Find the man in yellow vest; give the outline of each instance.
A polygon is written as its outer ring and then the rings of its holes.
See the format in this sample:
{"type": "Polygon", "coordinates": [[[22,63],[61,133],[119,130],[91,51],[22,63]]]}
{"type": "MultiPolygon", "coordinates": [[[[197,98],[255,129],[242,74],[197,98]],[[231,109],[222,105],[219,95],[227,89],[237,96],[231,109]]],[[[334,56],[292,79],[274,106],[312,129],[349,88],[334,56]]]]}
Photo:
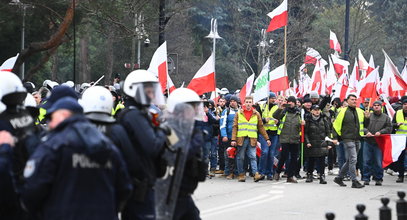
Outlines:
{"type": "Polygon", "coordinates": [[[267,141],[267,145],[270,147],[271,143],[267,134],[264,128],[262,120],[260,115],[253,107],[253,97],[247,96],[244,101],[244,105],[235,116],[233,126],[231,144],[233,147],[237,147],[237,166],[239,175],[238,178],[238,182],[245,182],[246,177],[246,173],[243,167],[244,159],[246,153],[250,161],[251,170],[254,175],[254,181],[257,182],[261,179],[261,175],[257,172],[256,149],[258,133],[259,131],[267,141]]]}
{"type": "Polygon", "coordinates": [[[364,129],[369,123],[370,112],[357,108],[357,98],[355,94],[350,94],[347,98],[348,106],[342,109],[338,114],[333,124],[334,144],[338,144],[338,139],[342,141],[344,145],[345,150],[348,156],[346,161],[340,169],[339,173],[337,177],[335,177],[334,182],[341,186],[347,186],[343,182],[343,178],[348,172],[352,181],[352,188],[360,188],[365,187],[357,180],[356,173],[357,154],[360,147],[360,140],[364,133],[364,129]]]}
{"type": "MultiPolygon", "coordinates": [[[[274,157],[278,154],[277,148],[278,140],[277,129],[278,119],[273,118],[273,114],[278,108],[276,101],[276,97],[275,93],[271,92],[269,94],[269,101],[260,106],[261,114],[265,129],[269,138],[271,142],[271,146],[263,146],[264,144],[261,145],[261,155],[259,163],[259,172],[261,175],[261,179],[267,178],[268,180],[272,180],[273,175],[273,171],[274,157]]],[[[262,141],[259,142],[262,143],[262,141]]]]}
{"type": "MultiPolygon", "coordinates": [[[[398,110],[395,115],[393,119],[393,124],[395,128],[396,132],[394,133],[398,134],[402,134],[407,135],[407,98],[406,98],[402,100],[402,109],[398,110]]],[[[395,163],[396,169],[396,170],[399,174],[398,173],[398,178],[395,182],[400,183],[404,182],[404,178],[405,166],[404,161],[405,163],[405,150],[403,150],[398,159],[395,163]]]]}

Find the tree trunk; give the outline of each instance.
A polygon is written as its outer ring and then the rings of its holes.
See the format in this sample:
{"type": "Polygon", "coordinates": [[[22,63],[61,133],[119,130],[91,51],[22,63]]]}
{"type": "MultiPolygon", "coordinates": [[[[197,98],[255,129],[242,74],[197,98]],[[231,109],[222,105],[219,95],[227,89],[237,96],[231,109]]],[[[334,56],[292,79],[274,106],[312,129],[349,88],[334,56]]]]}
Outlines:
{"type": "Polygon", "coordinates": [[[106,44],[106,66],[105,81],[104,79],[105,85],[112,85],[112,81],[111,80],[113,71],[114,57],[114,53],[113,44],[114,32],[109,30],[108,37],[106,44]]]}
{"type": "MultiPolygon", "coordinates": [[[[59,79],[57,75],[58,69],[58,65],[59,57],[57,49],[53,55],[52,56],[51,76],[51,80],[55,81],[59,81],[57,80],[60,79],[60,77],[59,79]]],[[[60,83],[62,83],[61,81],[60,83]]]]}

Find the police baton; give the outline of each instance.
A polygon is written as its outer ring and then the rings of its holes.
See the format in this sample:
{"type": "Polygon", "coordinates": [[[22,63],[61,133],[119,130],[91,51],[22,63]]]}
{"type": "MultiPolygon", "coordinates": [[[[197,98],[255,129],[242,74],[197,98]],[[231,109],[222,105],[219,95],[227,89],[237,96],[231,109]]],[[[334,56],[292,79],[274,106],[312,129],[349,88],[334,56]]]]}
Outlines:
{"type": "Polygon", "coordinates": [[[105,77],[104,76],[103,74],[91,87],[92,87],[98,84],[100,81],[101,80],[105,77]]]}

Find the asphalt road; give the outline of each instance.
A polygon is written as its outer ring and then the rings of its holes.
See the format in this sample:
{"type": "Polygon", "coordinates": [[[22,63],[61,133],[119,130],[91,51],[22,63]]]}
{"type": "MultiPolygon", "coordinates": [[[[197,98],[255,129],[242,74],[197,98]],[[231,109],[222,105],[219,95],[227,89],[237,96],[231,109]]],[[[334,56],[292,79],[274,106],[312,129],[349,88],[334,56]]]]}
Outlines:
{"type": "Polygon", "coordinates": [[[356,207],[357,203],[366,205],[366,209],[365,214],[371,219],[379,219],[379,209],[382,205],[380,199],[387,196],[390,200],[389,206],[392,210],[392,215],[393,219],[397,219],[395,209],[396,209],[397,191],[403,191],[407,192],[407,183],[396,183],[397,176],[392,176],[385,174],[382,186],[375,186],[373,182],[361,189],[357,189],[351,188],[351,182],[346,180],[347,187],[340,187],[332,181],[335,175],[327,176],[328,185],[320,185],[318,179],[311,183],[305,183],[304,179],[300,180],[298,184],[286,183],[284,178],[278,182],[274,181],[265,180],[255,183],[252,178],[247,177],[246,182],[242,183],[235,180],[227,180],[218,176],[207,180],[199,185],[193,197],[201,213],[201,218],[205,220],[228,219],[238,220],[239,219],[245,220],[270,219],[282,219],[287,220],[296,219],[325,219],[325,213],[330,212],[335,213],[335,219],[354,219],[354,215],[358,214],[356,207]]]}

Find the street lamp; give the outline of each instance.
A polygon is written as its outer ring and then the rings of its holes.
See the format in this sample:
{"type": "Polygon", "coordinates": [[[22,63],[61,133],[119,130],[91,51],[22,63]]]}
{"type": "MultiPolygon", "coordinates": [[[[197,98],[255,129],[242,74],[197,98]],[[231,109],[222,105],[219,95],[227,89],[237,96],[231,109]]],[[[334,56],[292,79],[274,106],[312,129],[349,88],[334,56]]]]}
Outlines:
{"type": "Polygon", "coordinates": [[[134,24],[135,30],[133,35],[132,46],[132,65],[134,65],[130,68],[134,69],[135,67],[134,63],[135,55],[135,43],[136,39],[138,40],[137,49],[137,68],[140,68],[141,62],[141,41],[145,36],[144,45],[146,47],[148,47],[150,43],[150,40],[148,39],[148,35],[144,27],[144,17],[141,12],[139,14],[135,14],[134,17],[134,24]]]}
{"type": "MultiPolygon", "coordinates": [[[[35,7],[29,4],[25,4],[21,2],[19,1],[21,0],[13,0],[8,4],[11,5],[17,6],[22,9],[23,14],[22,19],[22,23],[21,40],[21,51],[24,50],[25,46],[25,23],[26,9],[29,8],[33,8],[35,7]]],[[[22,79],[24,79],[25,71],[25,64],[23,63],[21,67],[21,75],[22,79]]]]}

